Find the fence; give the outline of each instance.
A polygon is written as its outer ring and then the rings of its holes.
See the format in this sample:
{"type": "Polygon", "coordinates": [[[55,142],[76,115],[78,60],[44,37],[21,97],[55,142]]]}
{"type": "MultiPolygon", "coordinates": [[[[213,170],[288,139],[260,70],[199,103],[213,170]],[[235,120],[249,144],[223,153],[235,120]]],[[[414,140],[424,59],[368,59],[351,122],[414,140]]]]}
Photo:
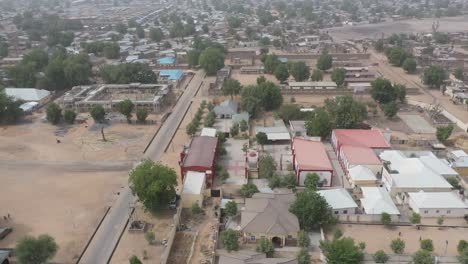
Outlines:
{"type": "MultiPolygon", "coordinates": [[[[375,215],[359,214],[355,214],[353,215],[338,215],[337,218],[339,222],[344,223],[360,223],[377,224],[381,224],[381,215],[375,215]]],[[[403,220],[400,216],[396,215],[391,215],[391,217],[392,223],[399,224],[409,224],[409,223],[403,220]]]]}
{"type": "Polygon", "coordinates": [[[168,260],[171,250],[175,237],[176,232],[180,224],[180,220],[182,209],[181,207],[178,207],[173,219],[173,224],[169,233],[166,247],[160,258],[160,264],[166,264],[168,260]]]}

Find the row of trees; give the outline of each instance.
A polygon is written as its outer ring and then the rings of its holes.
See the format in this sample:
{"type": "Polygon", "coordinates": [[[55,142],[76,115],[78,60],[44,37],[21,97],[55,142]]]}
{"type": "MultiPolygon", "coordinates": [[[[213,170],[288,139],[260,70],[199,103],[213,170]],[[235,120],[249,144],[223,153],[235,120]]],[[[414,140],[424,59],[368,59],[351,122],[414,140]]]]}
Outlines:
{"type": "Polygon", "coordinates": [[[85,50],[86,53],[92,53],[96,55],[97,56],[103,56],[109,59],[116,59],[120,57],[120,46],[115,42],[107,42],[98,41],[89,43],[84,43],[80,46],[85,50]]]}
{"type": "Polygon", "coordinates": [[[149,66],[150,65],[139,63],[123,63],[125,64],[113,65],[106,65],[100,68],[99,72],[99,76],[103,79],[105,83],[120,84],[139,83],[143,83],[147,84],[152,83],[157,83],[157,76],[149,66]]]}
{"type": "Polygon", "coordinates": [[[83,54],[73,55],[67,55],[63,49],[57,49],[50,58],[44,50],[36,49],[25,55],[21,63],[8,69],[7,72],[16,87],[37,87],[50,90],[62,90],[77,85],[85,84],[89,83],[89,79],[92,75],[92,65],[87,55],[83,54]],[[44,77],[38,78],[38,72],[44,72],[44,77]]]}
{"type": "Polygon", "coordinates": [[[379,103],[386,117],[391,118],[395,116],[398,110],[398,106],[397,101],[400,101],[402,104],[405,100],[406,94],[406,86],[399,84],[393,84],[387,79],[382,78],[378,78],[371,83],[372,87],[370,92],[373,99],[379,103]]]}
{"type": "Polygon", "coordinates": [[[206,107],[206,103],[204,100],[198,109],[194,117],[191,122],[187,125],[186,129],[186,133],[191,136],[195,135],[195,134],[197,131],[203,116],[205,107],[206,107]]]}
{"type": "Polygon", "coordinates": [[[367,110],[364,104],[355,100],[349,96],[339,96],[333,99],[325,99],[325,106],[320,108],[316,108],[306,121],[305,125],[307,130],[307,134],[313,136],[319,136],[323,138],[327,138],[330,136],[332,129],[338,128],[345,129],[359,128],[362,126],[362,122],[367,118],[367,110]]]}

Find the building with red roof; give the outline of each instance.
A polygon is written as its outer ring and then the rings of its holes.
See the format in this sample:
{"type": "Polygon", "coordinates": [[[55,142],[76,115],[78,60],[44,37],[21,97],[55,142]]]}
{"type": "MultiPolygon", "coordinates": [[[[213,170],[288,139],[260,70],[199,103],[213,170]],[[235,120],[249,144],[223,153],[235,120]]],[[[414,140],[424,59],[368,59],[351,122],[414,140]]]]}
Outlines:
{"type": "Polygon", "coordinates": [[[296,137],[294,138],[292,143],[293,165],[297,178],[299,185],[303,186],[307,173],[314,173],[319,174],[322,185],[326,187],[332,186],[333,167],[327,155],[325,147],[323,143],[319,141],[314,141],[296,137]]]}
{"type": "Polygon", "coordinates": [[[199,136],[197,137],[193,137],[191,142],[189,146],[184,148],[183,152],[181,153],[180,158],[179,164],[181,168],[181,176],[183,181],[187,172],[190,171],[205,173],[206,175],[207,186],[210,187],[213,182],[215,171],[216,159],[218,148],[218,141],[217,137],[203,136],[199,136]]]}
{"type": "MultiPolygon", "coordinates": [[[[358,166],[363,166],[369,169],[374,175],[379,176],[381,175],[383,167],[382,163],[376,154],[391,147],[382,131],[375,129],[368,130],[360,129],[336,129],[332,131],[331,143],[337,155],[339,161],[346,175],[348,175],[351,168],[358,166]]],[[[353,177],[347,177],[353,185],[354,184],[351,178],[354,178],[360,175],[353,175],[353,177]]]]}

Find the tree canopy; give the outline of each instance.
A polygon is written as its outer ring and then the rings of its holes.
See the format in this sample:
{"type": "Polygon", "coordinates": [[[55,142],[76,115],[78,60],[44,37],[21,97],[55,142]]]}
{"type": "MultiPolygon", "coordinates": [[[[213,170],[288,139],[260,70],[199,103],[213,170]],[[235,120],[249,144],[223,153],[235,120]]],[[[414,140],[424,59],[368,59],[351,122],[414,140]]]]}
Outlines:
{"type": "Polygon", "coordinates": [[[416,264],[435,264],[434,259],[431,254],[431,253],[425,250],[419,250],[412,255],[413,263],[416,264]]]}
{"type": "Polygon", "coordinates": [[[280,107],[283,101],[280,88],[272,82],[267,81],[261,83],[257,85],[253,85],[245,87],[242,91],[241,96],[241,105],[243,109],[253,116],[261,109],[268,111],[274,110],[280,107]]]}
{"type": "Polygon", "coordinates": [[[237,231],[230,229],[229,229],[221,232],[220,236],[220,240],[228,252],[235,251],[237,251],[239,247],[238,242],[239,233],[237,231]]]}
{"type": "Polygon", "coordinates": [[[225,207],[225,211],[226,215],[231,216],[231,217],[237,215],[237,206],[236,202],[232,201],[230,201],[226,203],[225,207]]]}
{"type": "Polygon", "coordinates": [[[333,99],[325,99],[325,109],[328,113],[331,119],[331,123],[333,124],[334,128],[349,129],[354,128],[359,128],[361,124],[367,117],[367,113],[366,106],[362,103],[355,100],[350,96],[338,96],[333,99]]]}
{"type": "Polygon", "coordinates": [[[138,196],[139,200],[142,202],[146,209],[153,213],[158,213],[160,210],[168,207],[170,203],[176,197],[175,189],[177,185],[177,174],[173,169],[159,163],[149,160],[145,160],[129,173],[129,186],[133,193],[138,196]]]}
{"type": "Polygon", "coordinates": [[[401,67],[406,59],[410,56],[409,55],[404,48],[397,47],[393,47],[386,50],[386,54],[389,62],[394,66],[401,67]]]}
{"type": "Polygon", "coordinates": [[[399,238],[392,240],[390,246],[392,250],[395,254],[401,254],[403,253],[405,248],[405,244],[404,240],[403,240],[399,238]]]}
{"type": "Polygon", "coordinates": [[[274,248],[273,244],[270,239],[266,238],[261,238],[260,241],[257,246],[256,251],[261,253],[265,253],[267,257],[268,258],[273,257],[274,252],[274,248]]]}
{"type": "Polygon", "coordinates": [[[439,127],[437,127],[436,134],[436,136],[439,141],[443,143],[447,142],[448,139],[451,135],[453,131],[454,127],[454,126],[450,124],[450,125],[439,127]]]}
{"type": "Polygon", "coordinates": [[[333,59],[331,55],[326,52],[325,52],[321,54],[321,55],[318,59],[316,64],[317,68],[323,71],[327,70],[331,68],[333,63],[333,59]]]}
{"type": "Polygon", "coordinates": [[[19,263],[24,264],[42,264],[54,257],[58,249],[58,246],[53,238],[48,235],[44,234],[37,237],[37,238],[30,236],[26,236],[20,239],[17,243],[15,249],[15,254],[19,263]]]}
{"type": "Polygon", "coordinates": [[[222,89],[224,95],[229,95],[231,98],[232,101],[234,95],[238,95],[240,92],[242,88],[242,87],[239,81],[234,79],[227,79],[224,83],[222,89]]]}
{"type": "Polygon", "coordinates": [[[360,263],[364,259],[364,255],[363,251],[359,246],[355,244],[355,241],[351,238],[343,237],[345,238],[336,238],[332,240],[324,240],[320,241],[320,248],[325,256],[327,263],[332,264],[355,263],[360,263]]]}
{"type": "Polygon", "coordinates": [[[90,110],[90,113],[95,122],[99,123],[103,123],[105,119],[105,113],[106,115],[104,108],[100,105],[93,105],[90,110]]]}
{"type": "Polygon", "coordinates": [[[284,64],[279,64],[276,68],[274,72],[275,77],[282,83],[284,83],[289,78],[290,74],[288,69],[286,65],[284,64]]]}
{"type": "Polygon", "coordinates": [[[154,41],[158,43],[162,41],[164,38],[164,34],[162,30],[158,27],[159,28],[151,28],[149,32],[149,38],[154,41]]]}
{"type": "Polygon", "coordinates": [[[252,195],[259,192],[259,191],[256,185],[252,183],[246,183],[241,186],[240,193],[244,198],[248,198],[252,197],[252,195]]]}
{"type": "Polygon", "coordinates": [[[7,96],[4,90],[0,89],[0,123],[14,123],[18,121],[23,114],[23,110],[19,106],[23,103],[21,100],[17,100],[13,97],[7,96]]]}
{"type": "Polygon", "coordinates": [[[405,71],[409,73],[415,73],[417,68],[417,64],[415,59],[411,58],[406,58],[402,66],[405,71]]]}
{"type": "Polygon", "coordinates": [[[440,87],[448,77],[446,72],[442,67],[438,66],[431,66],[426,69],[425,70],[422,77],[424,84],[428,85],[433,88],[440,88],[440,87]]]}
{"type": "Polygon", "coordinates": [[[323,73],[322,71],[318,69],[314,69],[311,76],[311,80],[314,81],[322,81],[323,79],[323,73]]]}
{"type": "Polygon", "coordinates": [[[300,62],[296,62],[292,63],[290,71],[291,75],[294,77],[297,82],[301,82],[309,79],[310,74],[310,70],[308,66],[302,61],[298,61],[300,62]]]}
{"type": "Polygon", "coordinates": [[[313,114],[309,116],[305,123],[306,131],[307,129],[307,134],[311,136],[319,136],[323,139],[325,139],[329,137],[333,128],[333,124],[331,122],[331,118],[329,114],[325,109],[321,108],[317,108],[313,113],[313,114]]]}
{"type": "Polygon", "coordinates": [[[151,83],[157,83],[157,76],[147,64],[137,63],[123,63],[125,64],[113,65],[107,65],[100,68],[99,73],[100,77],[104,80],[105,83],[119,84],[140,83],[148,84],[151,83]]]}
{"type": "Polygon", "coordinates": [[[199,58],[199,63],[202,68],[206,71],[208,75],[213,75],[217,73],[217,71],[224,67],[224,54],[219,49],[215,48],[207,48],[206,50],[202,52],[199,58]]]}
{"type": "Polygon", "coordinates": [[[55,125],[59,123],[61,121],[62,117],[62,110],[59,106],[59,105],[53,102],[47,106],[46,113],[46,117],[48,121],[55,125]]]}
{"type": "Polygon", "coordinates": [[[117,103],[116,106],[117,110],[123,115],[126,117],[127,121],[131,121],[130,120],[132,116],[132,113],[134,109],[135,105],[134,104],[131,100],[127,99],[117,103]]]}
{"type": "Polygon", "coordinates": [[[316,192],[311,190],[306,190],[303,192],[297,193],[295,202],[290,205],[290,211],[297,216],[302,229],[309,231],[322,225],[330,224],[335,222],[330,205],[326,202],[325,198],[316,192]]]}
{"type": "Polygon", "coordinates": [[[337,68],[333,70],[331,78],[337,85],[338,86],[342,86],[344,83],[346,75],[346,70],[343,68],[337,68]]]}

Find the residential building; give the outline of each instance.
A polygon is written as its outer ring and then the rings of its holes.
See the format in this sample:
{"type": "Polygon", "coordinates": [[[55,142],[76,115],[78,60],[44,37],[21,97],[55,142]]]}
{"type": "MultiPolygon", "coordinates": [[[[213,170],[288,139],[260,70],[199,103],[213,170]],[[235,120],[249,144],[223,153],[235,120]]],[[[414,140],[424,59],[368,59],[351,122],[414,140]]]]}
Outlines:
{"type": "Polygon", "coordinates": [[[407,202],[409,206],[414,212],[419,214],[423,217],[439,217],[441,216],[451,218],[460,217],[464,217],[468,212],[468,205],[465,201],[460,198],[460,195],[455,192],[411,192],[407,194],[407,202]]]}
{"type": "Polygon", "coordinates": [[[347,190],[343,188],[338,188],[340,189],[336,189],[322,190],[318,191],[319,194],[324,197],[327,202],[331,207],[335,215],[343,215],[356,214],[358,206],[350,194],[347,190]]]}
{"type": "Polygon", "coordinates": [[[171,84],[175,87],[178,87],[180,83],[183,79],[184,77],[184,73],[182,70],[174,69],[167,69],[165,70],[161,70],[159,73],[159,77],[158,82],[164,84],[171,84]]]}
{"type": "Polygon", "coordinates": [[[287,128],[282,120],[277,120],[279,121],[275,121],[273,126],[269,127],[262,127],[258,126],[255,128],[256,134],[262,132],[266,134],[269,141],[290,141],[291,137],[287,128]]]}
{"type": "Polygon", "coordinates": [[[297,242],[298,234],[300,230],[299,222],[296,216],[289,211],[289,206],[295,199],[295,195],[290,192],[282,194],[276,193],[273,194],[259,193],[254,194],[251,198],[246,199],[244,208],[241,213],[241,230],[244,240],[249,243],[256,243],[262,238],[268,238],[276,247],[291,246],[295,246],[297,242]]]}
{"type": "Polygon", "coordinates": [[[332,90],[337,89],[337,86],[335,82],[329,82],[324,81],[320,82],[290,82],[289,85],[289,89],[296,90],[332,90]]]}
{"type": "Polygon", "coordinates": [[[348,179],[351,184],[352,187],[368,187],[377,186],[378,184],[378,180],[376,176],[372,170],[369,167],[361,165],[357,165],[350,168],[347,175],[348,179]]]}
{"type": "Polygon", "coordinates": [[[383,166],[381,162],[374,151],[370,148],[358,146],[350,145],[343,145],[340,149],[338,156],[340,162],[346,175],[352,167],[360,165],[365,166],[371,170],[374,175],[381,175],[383,166]]]}
{"type": "Polygon", "coordinates": [[[243,74],[263,74],[264,72],[264,66],[260,66],[260,65],[258,66],[244,66],[240,68],[240,73],[243,74]]]}
{"type": "Polygon", "coordinates": [[[408,158],[399,151],[391,150],[381,152],[380,157],[384,162],[384,168],[382,176],[382,181],[389,192],[400,197],[406,192],[416,192],[420,191],[433,192],[446,192],[451,191],[452,187],[444,177],[434,171],[418,158],[408,158]]]}
{"type": "Polygon", "coordinates": [[[215,112],[218,119],[230,119],[234,116],[233,115],[237,114],[238,110],[238,102],[227,100],[218,105],[213,108],[214,112],[215,112]]]}
{"type": "Polygon", "coordinates": [[[368,215],[381,215],[382,213],[386,213],[392,215],[399,215],[400,213],[398,209],[387,191],[384,187],[361,187],[363,197],[360,199],[363,212],[368,215]]]}
{"type": "Polygon", "coordinates": [[[200,172],[188,171],[185,176],[183,185],[181,193],[181,204],[182,208],[191,208],[193,204],[197,204],[202,207],[204,191],[205,189],[206,173],[200,172]]]}
{"type": "Polygon", "coordinates": [[[193,137],[191,142],[189,146],[184,148],[183,152],[180,154],[180,158],[181,176],[183,181],[188,171],[200,172],[206,174],[206,182],[207,187],[211,187],[213,183],[215,171],[215,165],[218,147],[218,140],[216,137],[204,136],[199,136],[197,137],[193,137]]]}
{"type": "Polygon", "coordinates": [[[293,165],[299,186],[303,186],[308,173],[316,173],[320,178],[320,185],[324,187],[332,187],[333,167],[328,157],[324,144],[319,141],[313,141],[296,137],[292,142],[293,165]]]}
{"type": "Polygon", "coordinates": [[[27,102],[36,102],[40,104],[42,104],[49,100],[51,96],[51,92],[43,89],[29,88],[5,88],[5,92],[7,96],[11,96],[17,100],[19,100],[27,102]]]}
{"type": "Polygon", "coordinates": [[[306,137],[307,135],[307,130],[305,126],[305,121],[299,120],[290,120],[289,122],[290,126],[290,130],[293,137],[306,137]]]}

